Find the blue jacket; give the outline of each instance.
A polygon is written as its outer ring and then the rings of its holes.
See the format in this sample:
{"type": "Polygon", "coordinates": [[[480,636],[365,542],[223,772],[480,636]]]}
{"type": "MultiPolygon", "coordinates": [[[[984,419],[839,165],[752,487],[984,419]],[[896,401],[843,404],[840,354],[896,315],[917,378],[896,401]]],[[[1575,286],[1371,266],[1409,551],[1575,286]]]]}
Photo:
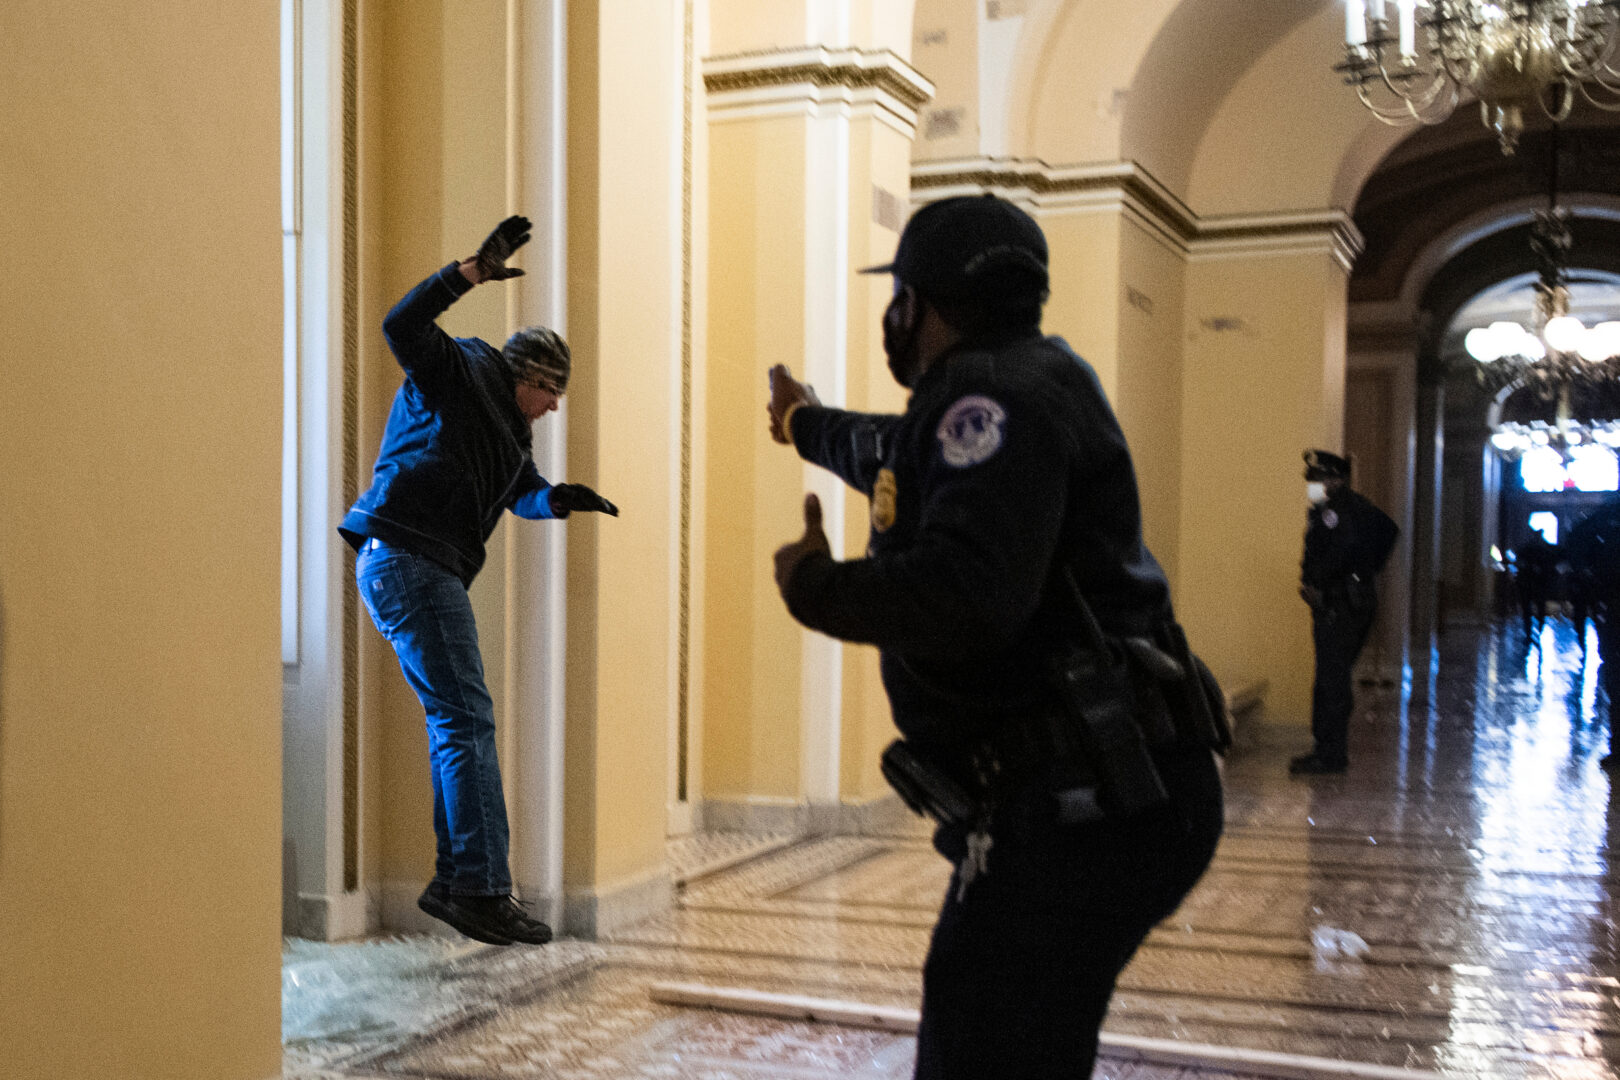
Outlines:
{"type": "Polygon", "coordinates": [[[496,348],[478,338],[450,338],[434,320],[472,287],[453,262],[417,285],[390,311],[383,323],[384,336],[407,377],[394,398],[370,487],[355,503],[339,525],[339,533],[356,549],[370,536],[440,562],[469,585],[483,564],[487,540],[506,509],[530,519],[556,517],[549,504],[550,484],[538,474],[532,459],[532,432],[516,403],[514,380],[496,348]]]}

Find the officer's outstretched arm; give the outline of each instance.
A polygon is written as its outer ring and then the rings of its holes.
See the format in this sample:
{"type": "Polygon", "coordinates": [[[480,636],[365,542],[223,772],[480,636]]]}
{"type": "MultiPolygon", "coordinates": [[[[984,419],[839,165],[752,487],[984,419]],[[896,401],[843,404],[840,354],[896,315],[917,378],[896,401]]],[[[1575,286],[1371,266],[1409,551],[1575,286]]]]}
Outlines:
{"type": "Polygon", "coordinates": [[[795,570],[783,589],[791,613],[806,626],[839,638],[944,660],[1013,645],[1039,606],[1065,514],[1067,474],[1061,434],[1041,403],[1021,403],[968,393],[952,402],[935,422],[918,427],[926,443],[909,449],[924,457],[921,515],[913,542],[898,551],[845,562],[807,557],[795,570]]]}
{"type": "Polygon", "coordinates": [[[856,412],[807,404],[794,410],[790,419],[792,440],[801,457],[832,472],[854,489],[870,497],[880,470],[902,418],[898,415],[856,412]]]}

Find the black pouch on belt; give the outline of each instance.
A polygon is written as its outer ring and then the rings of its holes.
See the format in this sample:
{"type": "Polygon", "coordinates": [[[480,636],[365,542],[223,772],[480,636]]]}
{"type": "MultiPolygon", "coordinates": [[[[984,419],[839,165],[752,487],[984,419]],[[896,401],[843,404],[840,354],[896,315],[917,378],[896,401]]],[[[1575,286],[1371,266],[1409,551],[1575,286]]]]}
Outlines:
{"type": "Polygon", "coordinates": [[[980,803],[941,766],[919,753],[904,740],[897,739],[886,748],[881,757],[880,765],[883,776],[912,811],[929,818],[943,826],[961,826],[976,822],[980,816],[980,803]]]}

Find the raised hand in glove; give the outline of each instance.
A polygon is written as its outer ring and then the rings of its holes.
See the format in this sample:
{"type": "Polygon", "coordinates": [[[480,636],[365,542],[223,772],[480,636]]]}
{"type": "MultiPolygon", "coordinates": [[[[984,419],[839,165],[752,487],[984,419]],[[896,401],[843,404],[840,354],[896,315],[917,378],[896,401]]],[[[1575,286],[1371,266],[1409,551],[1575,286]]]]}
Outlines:
{"type": "Polygon", "coordinates": [[[615,517],[619,515],[619,510],[613,503],[583,484],[562,483],[553,485],[550,490],[550,506],[556,517],[565,517],[575,511],[604,513],[615,517]]]}
{"type": "Polygon", "coordinates": [[[531,221],[525,217],[514,215],[501,222],[484,241],[475,256],[462,264],[465,273],[470,263],[473,271],[467,275],[475,284],[491,280],[502,280],[524,275],[524,270],[504,265],[507,259],[530,239],[531,221]]]}

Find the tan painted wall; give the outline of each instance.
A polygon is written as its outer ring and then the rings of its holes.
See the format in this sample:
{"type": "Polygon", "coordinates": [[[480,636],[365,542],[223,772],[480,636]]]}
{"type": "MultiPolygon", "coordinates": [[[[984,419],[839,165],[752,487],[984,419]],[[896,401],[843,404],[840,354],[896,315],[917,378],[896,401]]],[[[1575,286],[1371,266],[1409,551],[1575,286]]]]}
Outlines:
{"type": "Polygon", "coordinates": [[[1360,184],[1372,166],[1399,138],[1399,132],[1375,121],[1331,66],[1343,59],[1343,6],[1327,5],[1280,39],[1242,74],[1203,129],[1191,170],[1187,201],[1203,216],[1352,206],[1360,184]],[[1346,189],[1340,179],[1348,171],[1357,177],[1354,187],[1346,189]],[[1372,128],[1380,129],[1375,140],[1363,137],[1372,128]],[[1351,161],[1365,162],[1359,169],[1351,161]]]}
{"type": "Polygon", "coordinates": [[[913,0],[772,0],[768,4],[755,0],[711,0],[709,30],[710,56],[817,45],[842,46],[857,44],[864,48],[887,48],[903,58],[908,56],[913,0]]]}
{"type": "Polygon", "coordinates": [[[802,468],[795,454],[771,442],[761,421],[768,365],[782,361],[803,375],[805,247],[803,186],[784,179],[805,175],[805,121],[796,117],[754,122],[713,124],[710,128],[710,176],[709,334],[706,451],[713,468],[708,483],[705,744],[704,776],[709,797],[761,796],[791,800],[799,796],[800,631],[785,611],[771,575],[771,554],[802,527],[802,468]]]}
{"type": "Polygon", "coordinates": [[[912,64],[935,85],[935,97],[924,106],[912,160],[923,161],[971,157],[979,153],[979,4],[973,0],[921,0],[916,9],[912,48],[912,64]]]}
{"type": "Polygon", "coordinates": [[[1175,7],[1176,0],[1147,0],[1126,4],[1111,0],[1070,0],[1041,21],[1041,37],[1027,69],[1010,75],[1028,80],[1029,88],[1013,95],[1018,108],[1010,122],[1013,153],[1059,164],[1120,160],[1121,131],[1136,70],[1166,15],[1175,7]]]}
{"type": "Polygon", "coordinates": [[[621,506],[620,519],[586,515],[569,523],[568,674],[565,884],[570,894],[599,893],[653,875],[663,863],[666,822],[667,721],[674,691],[670,657],[673,523],[671,385],[679,354],[678,268],[679,230],[679,111],[669,106],[680,92],[678,4],[628,5],[604,1],[569,5],[569,326],[575,366],[569,394],[568,479],[592,485],[621,506]]]}
{"type": "MultiPolygon", "coordinates": [[[[896,735],[886,694],[879,678],[877,649],[865,646],[844,647],[840,783],[840,800],[857,803],[877,798],[890,790],[879,769],[880,753],[896,735]]],[[[868,196],[874,183],[906,199],[911,143],[892,128],[868,118],[852,122],[850,180],[853,197],[850,218],[851,270],[890,261],[900,234],[876,222],[868,196]]],[[[885,275],[860,275],[848,273],[847,406],[861,411],[903,412],[907,395],[890,374],[882,347],[881,315],[892,297],[892,279],[885,275]]],[[[863,553],[870,533],[870,500],[851,491],[846,496],[845,555],[854,558],[863,553]]]]}
{"type": "MultiPolygon", "coordinates": [[[[363,9],[364,38],[373,48],[364,54],[362,230],[371,259],[362,265],[362,489],[367,484],[392,398],[403,377],[381,334],[381,317],[415,283],[450,261],[470,255],[506,210],[506,99],[503,83],[465,79],[464,72],[503,68],[506,45],[506,0],[456,0],[452,18],[443,0],[425,0],[406,12],[374,2],[363,9]]],[[[378,829],[366,847],[376,849],[375,872],[385,882],[425,882],[433,874],[432,796],[423,708],[402,677],[392,652],[363,615],[366,726],[378,755],[367,813],[378,829]]],[[[486,562],[471,590],[487,681],[505,732],[503,692],[506,614],[504,548],[509,522],[502,522],[488,544],[486,562]]],[[[508,332],[505,286],[484,285],[469,293],[442,316],[439,324],[452,335],[482,337],[499,345],[508,332]]],[[[554,528],[562,526],[522,522],[519,527],[554,528]]]]}
{"type": "Polygon", "coordinates": [[[3,319],[8,351],[0,403],[0,866],[0,1053],[8,1080],[109,1076],[139,1080],[260,1080],[279,1071],[279,488],[281,380],[277,5],[264,2],[232,8],[187,0],[152,8],[93,1],[85,4],[9,3],[0,12],[8,149],[0,158],[0,248],[21,259],[3,319]]]}
{"type": "Polygon", "coordinates": [[[1185,256],[1168,248],[1131,218],[1114,211],[1077,213],[1050,210],[1039,217],[1049,243],[1052,291],[1043,322],[1046,332],[1064,337],[1096,370],[1126,434],[1136,468],[1143,508],[1145,540],[1175,581],[1180,518],[1182,309],[1185,284],[1185,256]]]}
{"type": "Polygon", "coordinates": [[[1183,307],[1187,269],[1184,255],[1171,249],[1131,218],[1124,220],[1120,230],[1120,285],[1116,300],[1119,324],[1119,366],[1113,403],[1132,453],[1142,506],[1144,539],[1175,585],[1178,577],[1181,487],[1183,307]]]}
{"type": "Polygon", "coordinates": [[[1345,274],[1326,254],[1216,259],[1191,263],[1188,270],[1183,397],[1181,548],[1178,554],[1178,612],[1194,644],[1225,684],[1236,685],[1262,678],[1271,682],[1266,708],[1271,719],[1302,723],[1308,720],[1312,659],[1308,610],[1296,594],[1306,510],[1300,453],[1308,447],[1339,448],[1343,422],[1345,274]]]}
{"type": "Polygon", "coordinates": [[[1111,400],[1119,389],[1119,357],[1120,249],[1123,224],[1117,212],[1069,212],[1053,211],[1039,214],[1038,220],[1048,239],[1051,293],[1042,321],[1045,332],[1063,337],[1096,371],[1111,400]]]}

